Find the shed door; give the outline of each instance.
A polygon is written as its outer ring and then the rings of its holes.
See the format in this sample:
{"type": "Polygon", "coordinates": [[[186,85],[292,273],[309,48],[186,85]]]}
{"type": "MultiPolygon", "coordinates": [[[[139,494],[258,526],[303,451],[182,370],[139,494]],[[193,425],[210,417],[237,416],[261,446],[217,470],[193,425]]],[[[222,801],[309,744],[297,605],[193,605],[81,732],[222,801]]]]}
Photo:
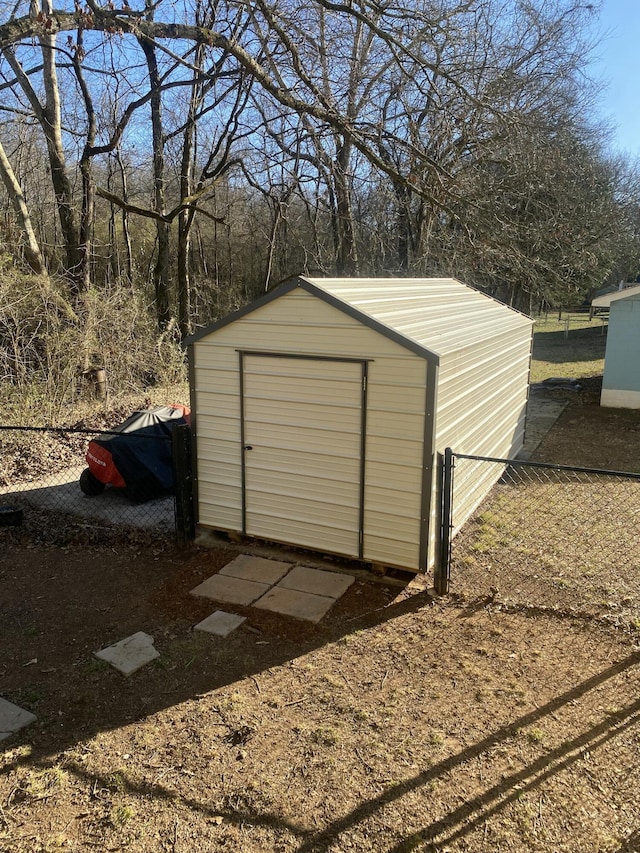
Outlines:
{"type": "Polygon", "coordinates": [[[246,534],[352,556],[361,556],[364,406],[364,381],[366,364],[361,362],[243,354],[243,452],[244,530],[246,534]]]}

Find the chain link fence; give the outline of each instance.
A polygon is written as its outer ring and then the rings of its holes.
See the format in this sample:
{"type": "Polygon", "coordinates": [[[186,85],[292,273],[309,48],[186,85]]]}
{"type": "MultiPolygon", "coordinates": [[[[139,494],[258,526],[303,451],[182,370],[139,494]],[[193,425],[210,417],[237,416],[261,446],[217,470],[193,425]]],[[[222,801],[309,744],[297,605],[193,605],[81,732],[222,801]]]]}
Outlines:
{"type": "Polygon", "coordinates": [[[80,486],[80,479],[87,466],[85,457],[90,440],[111,437],[115,432],[65,428],[0,427],[0,532],[5,541],[23,542],[27,547],[75,544],[107,544],[119,541],[134,543],[176,541],[181,544],[191,537],[192,519],[189,454],[190,440],[175,432],[173,436],[131,436],[132,441],[141,440],[152,446],[156,442],[162,442],[161,454],[171,457],[176,488],[146,500],[136,489],[107,486],[98,494],[86,494],[80,486]]]}
{"type": "Polygon", "coordinates": [[[455,454],[451,454],[451,530],[453,537],[449,545],[450,592],[466,599],[483,599],[519,607],[545,608],[602,617],[640,629],[640,474],[613,472],[519,461],[495,460],[455,454]],[[456,496],[464,495],[472,512],[456,530],[456,496]],[[472,483],[482,481],[485,474],[497,481],[486,497],[479,493],[474,503],[472,483]]]}

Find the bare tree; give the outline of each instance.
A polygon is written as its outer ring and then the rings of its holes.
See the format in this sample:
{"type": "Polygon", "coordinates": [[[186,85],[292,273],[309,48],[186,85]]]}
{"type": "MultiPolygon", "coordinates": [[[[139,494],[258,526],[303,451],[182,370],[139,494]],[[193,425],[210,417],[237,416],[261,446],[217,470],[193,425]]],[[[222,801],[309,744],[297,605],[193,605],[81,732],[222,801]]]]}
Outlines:
{"type": "MultiPolygon", "coordinates": [[[[169,223],[166,218],[164,137],[161,80],[155,45],[152,39],[140,36],[138,40],[146,60],[148,71],[151,115],[153,176],[153,209],[156,215],[155,220],[157,247],[157,255],[154,271],[154,281],[155,301],[159,327],[163,330],[167,325],[171,317],[169,291],[169,282],[170,238],[169,223]]],[[[147,20],[153,22],[154,7],[147,2],[147,20]]]]}
{"type": "MultiPolygon", "coordinates": [[[[40,123],[47,143],[69,268],[77,288],[86,287],[86,264],[92,157],[115,152],[125,136],[148,145],[153,174],[153,198],[139,203],[98,187],[97,194],[132,214],[152,219],[156,232],[155,296],[161,326],[171,315],[171,222],[177,220],[177,308],[181,330],[190,328],[189,240],[196,216],[214,215],[207,200],[232,164],[273,146],[288,177],[285,183],[291,196],[269,193],[275,215],[267,257],[269,281],[273,270],[273,246],[293,197],[315,215],[326,205],[331,217],[336,270],[350,274],[360,270],[359,241],[363,239],[362,203],[367,187],[380,186],[393,212],[394,261],[388,253],[385,264],[399,271],[464,265],[489,281],[516,273],[525,263],[501,270],[491,263],[497,254],[495,223],[527,211],[527,170],[533,169],[524,144],[529,137],[552,143],[559,130],[575,122],[584,45],[576,36],[591,12],[580,0],[441,0],[407,6],[315,0],[310,4],[263,0],[251,4],[222,0],[208,8],[160,2],[137,9],[125,4],[120,11],[92,0],[84,10],[63,1],[60,9],[49,6],[11,18],[0,26],[0,47],[21,90],[16,92],[40,123]],[[115,125],[92,109],[109,78],[97,62],[91,69],[86,58],[110,41],[122,43],[118,72],[127,82],[129,98],[115,125]],[[82,128],[63,130],[55,56],[62,69],[64,53],[55,40],[62,33],[79,33],[65,60],[74,73],[82,128]],[[72,138],[81,151],[84,206],[76,206],[63,141],[72,138]],[[178,182],[168,182],[167,146],[180,141],[178,182]],[[507,184],[520,201],[504,208],[486,193],[506,192],[507,184]],[[38,40],[38,72],[26,67],[33,37],[38,40]],[[204,129],[210,120],[213,144],[203,144],[204,129]],[[151,111],[151,135],[139,119],[151,111]],[[313,200],[307,190],[313,183],[323,188],[313,200]],[[35,74],[42,82],[45,99],[31,81],[35,74]],[[248,91],[259,114],[248,109],[248,91]]],[[[535,228],[519,228],[521,240],[535,240],[535,228]]],[[[566,146],[549,147],[554,153],[564,157],[566,146]]]]}
{"type": "MultiPolygon", "coordinates": [[[[59,217],[65,243],[66,265],[76,294],[81,291],[83,280],[80,230],[71,181],[68,172],[62,134],[61,108],[56,61],[55,33],[41,31],[38,38],[42,59],[42,75],[44,98],[42,102],[11,43],[4,47],[3,53],[8,63],[42,130],[47,146],[52,184],[56,195],[59,217]]],[[[45,8],[36,10],[38,15],[45,16],[51,13],[51,7],[47,5],[50,0],[45,0],[45,8]]]]}

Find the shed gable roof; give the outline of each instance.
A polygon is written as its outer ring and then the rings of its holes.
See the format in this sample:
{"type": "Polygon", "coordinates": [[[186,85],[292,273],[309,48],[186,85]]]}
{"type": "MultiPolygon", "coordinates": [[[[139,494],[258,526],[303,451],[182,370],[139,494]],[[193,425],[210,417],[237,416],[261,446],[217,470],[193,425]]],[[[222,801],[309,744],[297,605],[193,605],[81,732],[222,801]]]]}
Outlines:
{"type": "Polygon", "coordinates": [[[612,309],[619,305],[623,306],[640,302],[640,289],[634,294],[628,295],[625,297],[614,302],[611,307],[612,309]]]}
{"type": "Polygon", "coordinates": [[[457,350],[488,337],[498,336],[513,329],[531,329],[533,321],[524,315],[453,278],[417,278],[413,279],[393,278],[337,278],[333,279],[309,279],[311,283],[350,304],[388,327],[428,349],[442,355],[457,350]]]}
{"type": "Polygon", "coordinates": [[[185,340],[185,345],[197,342],[225,326],[299,287],[329,303],[428,360],[438,361],[439,357],[491,337],[498,337],[514,329],[532,329],[531,319],[486,295],[452,278],[320,278],[299,277],[290,281],[234,313],[209,326],[203,328],[185,340]]]}
{"type": "Polygon", "coordinates": [[[610,307],[613,301],[614,302],[632,297],[636,297],[640,295],[640,285],[634,285],[602,295],[592,299],[591,305],[594,307],[610,307]]]}

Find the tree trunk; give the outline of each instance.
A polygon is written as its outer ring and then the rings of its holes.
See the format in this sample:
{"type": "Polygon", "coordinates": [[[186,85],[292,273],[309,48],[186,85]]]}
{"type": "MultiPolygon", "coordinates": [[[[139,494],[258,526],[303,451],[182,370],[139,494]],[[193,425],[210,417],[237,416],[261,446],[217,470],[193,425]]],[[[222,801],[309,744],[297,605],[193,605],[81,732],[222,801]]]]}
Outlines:
{"type": "MultiPolygon", "coordinates": [[[[126,276],[129,284],[133,284],[133,255],[131,238],[129,226],[129,214],[126,207],[122,207],[122,225],[125,248],[125,266],[126,276]]],[[[116,150],[116,159],[121,174],[122,192],[122,197],[126,204],[128,200],[128,190],[127,173],[123,163],[119,150],[116,150]]]]}
{"type": "Polygon", "coordinates": [[[82,202],[80,218],[80,237],[79,244],[80,266],[78,273],[78,279],[82,293],[88,292],[91,284],[91,267],[93,242],[92,237],[95,208],[95,185],[92,172],[91,150],[95,144],[96,130],[96,117],[90,92],[85,80],[82,65],[80,58],[84,53],[83,48],[83,32],[79,30],[77,40],[77,49],[74,55],[74,66],[77,78],[83,97],[87,118],[87,138],[80,161],[80,170],[82,178],[82,202]]]}
{"type": "Polygon", "coordinates": [[[409,205],[410,203],[410,195],[409,191],[405,185],[394,181],[394,190],[396,198],[397,210],[396,220],[397,240],[398,268],[401,274],[406,274],[409,268],[411,239],[411,225],[409,205]]]}
{"type": "Polygon", "coordinates": [[[178,223],[178,240],[177,251],[178,255],[177,274],[178,296],[178,323],[181,336],[185,337],[191,333],[191,303],[189,261],[191,238],[191,227],[194,215],[188,210],[184,210],[179,214],[178,223]]]}
{"type": "Polygon", "coordinates": [[[56,39],[55,35],[40,36],[43,59],[43,77],[46,100],[44,107],[40,102],[12,47],[5,49],[5,56],[30,104],[45,136],[52,179],[64,244],[66,270],[74,295],[79,295],[82,286],[80,244],[80,233],[73,198],[71,183],[68,176],[62,139],[60,102],[55,61],[56,39]]]}
{"type": "MultiPolygon", "coordinates": [[[[190,208],[180,210],[178,217],[178,239],[177,254],[178,324],[181,335],[185,337],[191,333],[190,279],[189,261],[191,240],[191,230],[194,219],[194,211],[190,208]]],[[[183,202],[192,195],[196,122],[197,111],[201,100],[200,89],[195,72],[191,90],[188,117],[183,135],[180,182],[180,197],[183,202]]],[[[195,64],[199,68],[203,51],[199,48],[195,64]]]]}
{"type": "Polygon", "coordinates": [[[26,261],[34,272],[38,274],[46,274],[46,266],[35,233],[27,205],[20,185],[14,173],[1,142],[0,143],[0,175],[7,191],[7,196],[11,201],[20,227],[23,233],[23,249],[26,261]]]}
{"type": "Polygon", "coordinates": [[[351,153],[351,145],[344,140],[338,151],[333,168],[336,203],[337,248],[336,269],[338,274],[349,276],[357,275],[359,266],[353,221],[351,202],[351,191],[347,172],[351,153]]]}
{"type": "MultiPolygon", "coordinates": [[[[165,215],[164,143],[162,125],[162,103],[159,72],[154,44],[141,37],[139,42],[144,53],[149,73],[149,83],[152,93],[150,101],[152,124],[152,140],[154,187],[154,211],[161,216],[165,215]]],[[[158,327],[163,331],[167,326],[171,317],[169,297],[170,231],[169,223],[159,218],[156,221],[157,255],[153,276],[158,327]]]]}

